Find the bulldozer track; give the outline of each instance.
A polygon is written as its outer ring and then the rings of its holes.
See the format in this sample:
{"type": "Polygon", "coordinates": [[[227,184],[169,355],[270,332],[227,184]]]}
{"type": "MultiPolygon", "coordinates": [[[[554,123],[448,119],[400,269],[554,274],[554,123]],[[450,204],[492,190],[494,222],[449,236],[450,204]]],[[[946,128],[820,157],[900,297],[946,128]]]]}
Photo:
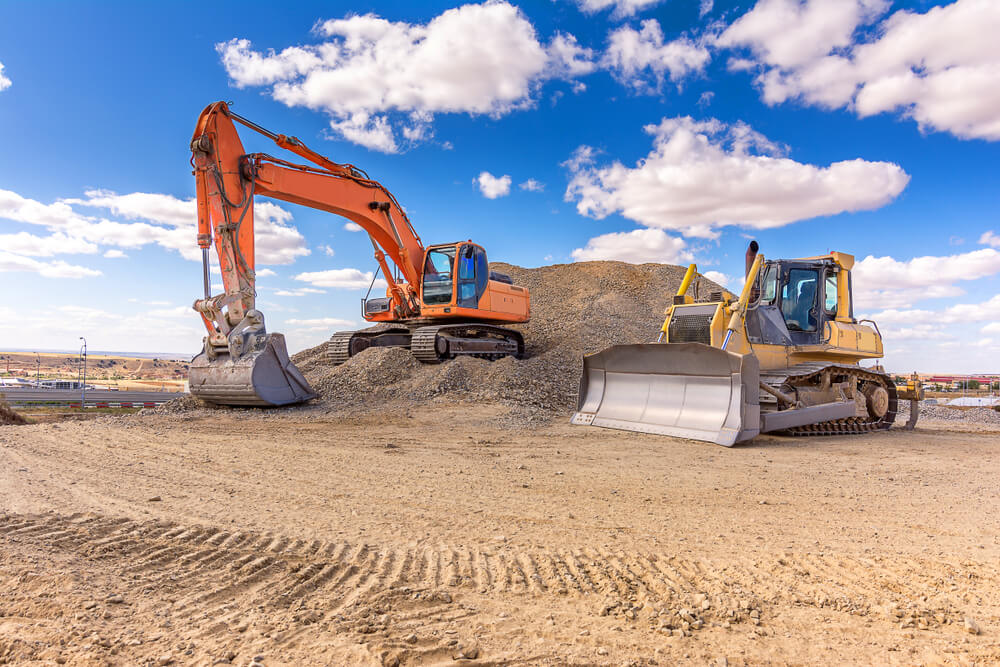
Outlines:
{"type": "Polygon", "coordinates": [[[887,375],[866,370],[857,366],[844,364],[826,364],[819,362],[813,362],[790,367],[787,371],[762,373],[762,380],[768,384],[777,388],[787,382],[797,383],[810,382],[828,369],[835,369],[837,373],[881,384],[889,394],[889,402],[887,414],[878,420],[855,417],[806,425],[786,430],[785,434],[796,436],[837,435],[863,434],[891,428],[895,420],[898,407],[897,392],[894,384],[887,375]]]}
{"type": "Polygon", "coordinates": [[[33,543],[50,553],[65,551],[111,566],[142,589],[163,591],[175,600],[172,609],[194,626],[237,625],[248,609],[266,609],[346,632],[368,633],[374,621],[371,609],[381,606],[394,609],[395,630],[383,641],[387,650],[417,650],[399,640],[403,632],[423,624],[446,623],[475,612],[463,604],[466,595],[501,599],[519,595],[593,599],[586,608],[592,615],[613,616],[658,630],[675,626],[691,633],[710,623],[782,625],[773,610],[778,604],[820,608],[892,623],[911,623],[929,628],[960,623],[963,597],[999,598],[1000,592],[988,582],[1000,579],[997,564],[974,564],[983,581],[969,577],[964,563],[900,557],[862,557],[820,553],[781,553],[774,557],[722,563],[664,553],[646,553],[589,546],[557,549],[426,545],[379,546],[374,544],[292,538],[268,532],[259,533],[88,515],[1,515],[0,544],[33,543]]]}

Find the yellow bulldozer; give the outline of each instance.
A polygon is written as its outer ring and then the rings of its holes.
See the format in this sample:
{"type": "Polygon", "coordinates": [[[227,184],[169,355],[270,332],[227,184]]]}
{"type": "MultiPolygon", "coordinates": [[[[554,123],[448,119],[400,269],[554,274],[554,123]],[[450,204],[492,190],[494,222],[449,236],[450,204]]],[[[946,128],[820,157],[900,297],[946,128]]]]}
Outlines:
{"type": "Polygon", "coordinates": [[[740,296],[721,290],[698,301],[689,291],[698,268],[692,263],[669,309],[656,343],[619,345],[585,356],[578,406],[571,423],[691,438],[730,447],[767,431],[793,435],[833,435],[866,433],[890,428],[895,421],[899,400],[910,400],[910,416],[905,428],[914,428],[924,390],[915,377],[900,390],[880,365],[861,367],[860,361],[883,357],[882,338],[875,321],[854,318],[851,276],[854,256],[839,252],[801,259],[766,260],[752,241],[746,255],[746,280],[740,296]]]}

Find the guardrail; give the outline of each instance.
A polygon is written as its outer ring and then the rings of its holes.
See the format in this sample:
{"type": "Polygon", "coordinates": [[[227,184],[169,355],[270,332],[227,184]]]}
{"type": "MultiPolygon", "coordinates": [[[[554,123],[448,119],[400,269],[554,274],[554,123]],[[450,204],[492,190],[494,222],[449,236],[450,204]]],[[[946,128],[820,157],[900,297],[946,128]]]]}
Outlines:
{"type": "MultiPolygon", "coordinates": [[[[187,394],[175,392],[153,392],[92,390],[86,392],[86,407],[105,408],[134,408],[153,407],[187,394]]],[[[11,406],[56,406],[81,407],[81,392],[76,390],[24,389],[0,390],[0,394],[11,406]]]]}

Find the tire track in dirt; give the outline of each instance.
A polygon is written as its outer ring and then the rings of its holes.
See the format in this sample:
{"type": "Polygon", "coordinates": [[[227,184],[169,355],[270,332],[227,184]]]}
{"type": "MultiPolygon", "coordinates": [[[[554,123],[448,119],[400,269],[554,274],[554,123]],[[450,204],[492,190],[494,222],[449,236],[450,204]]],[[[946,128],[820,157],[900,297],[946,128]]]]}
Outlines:
{"type": "Polygon", "coordinates": [[[961,623],[966,600],[972,597],[994,610],[1000,608],[1000,575],[995,564],[815,553],[782,554],[774,559],[720,564],[659,553],[639,553],[591,547],[552,550],[403,545],[394,547],[299,539],[270,533],[232,532],[204,526],[190,526],[79,514],[70,516],[0,514],[0,540],[18,540],[75,552],[92,559],[111,562],[142,587],[171,591],[181,618],[197,623],[210,618],[212,627],[237,627],[247,611],[258,607],[289,614],[295,628],[285,633],[286,641],[318,623],[344,632],[377,636],[374,645],[390,659],[435,654],[443,647],[404,639],[416,628],[444,624],[475,613],[454,602],[452,594],[554,596],[593,599],[581,607],[584,613],[615,616],[659,631],[689,634],[709,624],[751,623],[759,633],[782,631],[778,606],[803,606],[845,613],[922,630],[961,623]]]}

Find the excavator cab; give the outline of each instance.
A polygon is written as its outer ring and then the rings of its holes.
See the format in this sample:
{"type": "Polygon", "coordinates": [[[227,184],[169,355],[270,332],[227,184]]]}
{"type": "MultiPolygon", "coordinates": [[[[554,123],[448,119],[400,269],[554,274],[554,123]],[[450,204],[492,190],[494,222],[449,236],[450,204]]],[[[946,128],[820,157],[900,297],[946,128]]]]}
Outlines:
{"type": "Polygon", "coordinates": [[[485,250],[480,246],[471,242],[463,242],[432,246],[426,250],[421,291],[421,298],[424,305],[431,307],[443,307],[447,313],[450,308],[478,309],[480,301],[487,290],[491,276],[485,250]]]}

